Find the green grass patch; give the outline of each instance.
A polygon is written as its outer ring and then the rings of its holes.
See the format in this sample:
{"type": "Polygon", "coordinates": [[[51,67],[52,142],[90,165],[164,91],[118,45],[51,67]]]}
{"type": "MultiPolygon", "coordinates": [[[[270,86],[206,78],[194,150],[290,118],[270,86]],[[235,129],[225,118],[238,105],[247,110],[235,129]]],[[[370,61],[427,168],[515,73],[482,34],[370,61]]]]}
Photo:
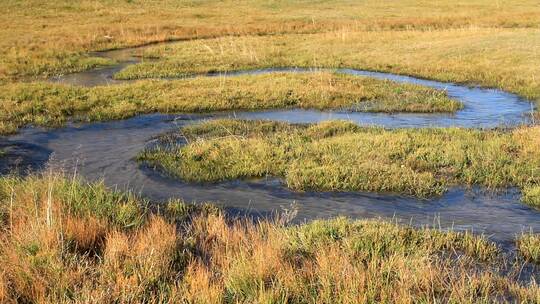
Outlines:
{"type": "MultiPolygon", "coordinates": [[[[441,194],[450,186],[458,184],[471,185],[482,185],[493,189],[511,186],[526,188],[540,184],[539,128],[525,128],[512,131],[479,131],[464,129],[434,129],[386,130],[379,128],[363,128],[345,121],[333,121],[312,125],[291,125],[282,123],[262,121],[217,120],[183,128],[175,134],[168,134],[162,138],[164,145],[141,152],[138,159],[161,169],[173,176],[192,182],[216,182],[225,180],[271,176],[282,177],[287,186],[295,190],[396,192],[421,197],[441,194]],[[178,135],[188,139],[188,145],[177,145],[174,140],[178,135]]],[[[537,192],[526,192],[529,201],[537,196],[537,192]]]]}
{"type": "Polygon", "coordinates": [[[32,79],[36,78],[41,79],[50,77],[55,75],[59,75],[69,73],[74,73],[99,67],[109,66],[117,63],[110,59],[98,57],[90,57],[84,53],[58,52],[53,54],[46,53],[31,59],[31,64],[20,64],[28,59],[24,57],[27,54],[17,54],[21,58],[11,59],[15,62],[8,62],[5,68],[10,72],[5,76],[9,79],[23,78],[24,79],[32,79]]]}
{"type": "Polygon", "coordinates": [[[488,261],[496,258],[499,252],[498,247],[481,236],[474,236],[469,233],[443,232],[431,229],[417,229],[398,225],[389,222],[373,221],[354,221],[344,218],[338,218],[333,220],[317,220],[304,225],[287,229],[287,238],[288,246],[286,251],[300,253],[309,256],[315,255],[318,250],[323,250],[327,246],[338,243],[352,252],[359,253],[363,255],[357,257],[365,262],[375,257],[386,257],[396,254],[407,256],[413,256],[420,252],[424,252],[432,254],[453,250],[463,253],[482,261],[488,261]]]}
{"type": "Polygon", "coordinates": [[[305,74],[294,74],[278,73],[266,75],[241,76],[229,78],[209,77],[170,81],[143,81],[115,86],[105,86],[88,88],[46,83],[12,84],[2,86],[0,92],[0,133],[15,132],[19,127],[29,124],[48,126],[58,126],[71,119],[78,121],[90,121],[128,118],[141,113],[152,113],[203,112],[233,110],[249,110],[283,108],[338,109],[348,109],[354,111],[389,112],[454,112],[462,107],[461,103],[448,97],[445,92],[416,85],[400,84],[394,82],[325,72],[305,74]]]}
{"type": "MultiPolygon", "coordinates": [[[[131,194],[127,193],[110,191],[101,183],[87,183],[77,180],[70,180],[56,176],[50,176],[43,178],[36,176],[26,178],[14,177],[6,177],[0,178],[0,198],[7,199],[16,194],[20,195],[16,200],[30,199],[36,204],[26,212],[45,217],[46,213],[54,211],[38,208],[40,203],[53,204],[62,203],[57,207],[71,216],[80,217],[93,217],[105,221],[111,225],[125,228],[140,226],[145,217],[146,209],[146,203],[141,201],[131,194]]],[[[4,211],[10,206],[2,205],[4,211]]]]}

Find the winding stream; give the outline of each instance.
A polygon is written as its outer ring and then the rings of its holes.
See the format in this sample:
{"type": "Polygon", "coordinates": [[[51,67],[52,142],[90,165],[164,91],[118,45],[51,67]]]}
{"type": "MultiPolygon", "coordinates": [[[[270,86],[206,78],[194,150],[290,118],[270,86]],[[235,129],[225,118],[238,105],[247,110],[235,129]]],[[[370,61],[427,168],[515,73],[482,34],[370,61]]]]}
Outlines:
{"type": "MultiPolygon", "coordinates": [[[[454,188],[441,197],[425,200],[395,195],[371,193],[334,193],[320,192],[296,193],[285,188],[276,180],[238,181],[216,184],[188,184],[165,177],[138,164],[133,158],[152,141],[155,136],[175,128],[206,119],[229,117],[249,119],[268,119],[299,123],[316,122],[331,119],[347,119],[362,125],[379,125],[390,128],[413,127],[450,127],[491,128],[499,126],[514,126],[528,123],[531,103],[515,95],[497,90],[463,86],[390,74],[346,69],[341,69],[337,72],[416,84],[447,90],[449,97],[463,101],[465,108],[454,114],[398,114],[294,110],[279,110],[252,112],[220,113],[209,115],[164,115],[158,114],[144,115],[126,120],[85,124],[71,124],[64,128],[49,130],[38,128],[25,128],[16,135],[0,139],[0,149],[5,148],[8,154],[0,159],[0,173],[5,173],[15,168],[39,170],[48,166],[74,172],[90,180],[104,179],[106,184],[121,189],[129,189],[153,200],[162,201],[172,197],[181,197],[188,201],[216,201],[231,209],[263,216],[285,209],[297,208],[296,222],[318,218],[325,218],[343,215],[354,218],[391,218],[416,225],[431,225],[458,230],[467,229],[486,234],[493,240],[509,245],[516,234],[531,229],[540,232],[540,212],[520,203],[518,190],[510,189],[502,193],[494,193],[477,188],[470,189],[454,188]]],[[[88,86],[122,83],[112,79],[112,75],[128,65],[138,63],[140,58],[132,56],[132,49],[99,53],[97,55],[118,60],[118,65],[62,76],[51,81],[88,86]]],[[[310,70],[286,68],[229,73],[228,76],[258,73],[270,73],[278,71],[305,72],[310,70]]]]}
{"type": "MultiPolygon", "coordinates": [[[[392,128],[417,127],[448,127],[487,128],[515,126],[530,123],[530,113],[534,109],[532,103],[516,95],[498,90],[466,86],[386,73],[349,69],[328,69],[335,72],[364,77],[370,77],[382,80],[389,80],[400,83],[411,83],[446,91],[449,97],[461,101],[465,107],[455,113],[438,114],[422,113],[373,113],[346,111],[324,111],[293,109],[235,113],[235,117],[246,119],[265,119],[283,121],[295,123],[312,123],[332,119],[342,119],[349,120],[361,125],[374,125],[392,128]]],[[[151,45],[138,48],[117,50],[95,53],[91,55],[117,60],[118,64],[113,66],[95,69],[73,74],[64,75],[50,80],[54,82],[83,86],[113,85],[133,81],[117,80],[113,79],[113,75],[128,66],[142,61],[141,56],[134,56],[135,52],[138,54],[151,45]]],[[[207,74],[212,77],[232,77],[242,75],[264,74],[279,72],[302,73],[324,70],[319,68],[273,68],[265,69],[207,74]]]]}

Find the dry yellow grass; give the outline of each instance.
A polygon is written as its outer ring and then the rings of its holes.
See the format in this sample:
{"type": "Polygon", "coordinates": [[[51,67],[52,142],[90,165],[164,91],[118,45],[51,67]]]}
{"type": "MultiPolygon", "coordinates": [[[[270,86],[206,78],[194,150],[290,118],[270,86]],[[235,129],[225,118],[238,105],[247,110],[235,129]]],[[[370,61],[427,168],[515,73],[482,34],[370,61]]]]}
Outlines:
{"type": "Polygon", "coordinates": [[[8,288],[7,284],[5,280],[5,276],[6,274],[4,270],[0,271],[0,301],[2,302],[6,302],[8,299],[8,288]]]}
{"type": "Polygon", "coordinates": [[[87,0],[74,2],[65,0],[43,1],[36,0],[26,1],[7,0],[0,3],[0,55],[0,78],[5,80],[54,74],[82,69],[101,63],[87,58],[84,53],[91,50],[136,45],[172,39],[187,39],[231,35],[291,33],[303,33],[338,30],[363,30],[378,31],[392,29],[402,30],[413,29],[427,30],[475,26],[484,27],[539,28],[540,11],[535,0],[505,1],[476,0],[472,1],[443,1],[431,2],[414,0],[398,1],[366,1],[360,2],[348,0],[308,2],[302,1],[219,1],[133,1],[87,0]]]}
{"type": "Polygon", "coordinates": [[[434,302],[470,303],[487,302],[533,302],[539,300],[540,288],[533,282],[529,284],[519,283],[513,276],[500,274],[497,269],[513,271],[521,266],[507,264],[498,247],[484,238],[470,234],[413,228],[382,221],[353,221],[342,218],[314,222],[298,226],[283,226],[285,222],[266,220],[255,222],[250,219],[229,219],[216,208],[186,205],[180,201],[170,201],[163,214],[147,214],[142,201],[134,205],[133,196],[110,192],[98,184],[87,184],[52,175],[0,179],[0,263],[1,267],[0,298],[4,303],[172,303],[347,303],[370,302],[403,303],[434,302]],[[135,225],[124,223],[127,211],[141,220],[135,225]]]}
{"type": "Polygon", "coordinates": [[[73,246],[75,250],[82,252],[91,252],[94,248],[98,248],[102,247],[107,232],[106,225],[100,220],[93,217],[90,216],[86,217],[67,217],[64,224],[64,230],[66,241],[72,242],[71,246],[73,246]]]}

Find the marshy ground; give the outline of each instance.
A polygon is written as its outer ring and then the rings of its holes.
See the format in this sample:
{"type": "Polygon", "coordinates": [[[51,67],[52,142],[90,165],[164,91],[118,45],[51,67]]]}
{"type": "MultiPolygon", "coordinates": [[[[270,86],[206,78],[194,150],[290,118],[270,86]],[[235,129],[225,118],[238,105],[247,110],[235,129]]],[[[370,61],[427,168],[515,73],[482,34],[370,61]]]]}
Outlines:
{"type": "MultiPolygon", "coordinates": [[[[225,119],[202,122],[168,132],[139,153],[138,159],[173,177],[190,182],[210,182],[272,176],[280,178],[289,188],[300,191],[361,191],[402,194],[422,198],[440,195],[453,186],[480,186],[496,191],[510,187],[519,187],[524,204],[540,207],[540,129],[535,125],[538,115],[534,107],[540,100],[540,9],[536,1],[340,1],[290,2],[234,1],[11,1],[0,2],[0,135],[15,134],[39,127],[61,127],[76,122],[118,120],[146,113],[209,113],[246,110],[307,109],[323,111],[401,113],[405,115],[452,115],[491,107],[481,102],[473,107],[443,89],[337,73],[332,69],[353,69],[385,72],[500,90],[518,95],[493,94],[493,104],[524,98],[533,104],[499,120],[489,116],[491,130],[474,129],[484,125],[476,115],[464,128],[432,128],[392,129],[360,126],[341,121],[306,124],[225,119]],[[49,81],[70,73],[102,68],[113,69],[111,85],[84,87],[49,81]],[[126,64],[96,51],[148,45],[133,51],[134,61],[126,64]],[[256,73],[257,69],[310,68],[309,73],[256,73]],[[230,77],[207,74],[232,73],[247,70],[255,73],[230,77]]],[[[109,191],[103,184],[88,182],[57,173],[31,173],[26,176],[0,176],[0,302],[17,303],[140,303],[295,303],[540,302],[539,274],[540,238],[536,231],[517,233],[510,249],[474,233],[410,227],[383,220],[328,219],[290,226],[290,213],[271,219],[235,218],[211,204],[191,205],[177,199],[154,202],[129,193],[109,191]]],[[[0,161],[11,161],[14,148],[8,145],[16,141],[21,154],[41,146],[39,170],[51,152],[43,142],[19,142],[8,136],[0,138],[0,161]]],[[[97,127],[96,139],[115,132],[97,127]]],[[[478,91],[470,91],[481,101],[487,101],[478,91]]],[[[50,132],[52,137],[70,134],[50,132]]],[[[523,208],[527,214],[539,211],[523,208]]]]}

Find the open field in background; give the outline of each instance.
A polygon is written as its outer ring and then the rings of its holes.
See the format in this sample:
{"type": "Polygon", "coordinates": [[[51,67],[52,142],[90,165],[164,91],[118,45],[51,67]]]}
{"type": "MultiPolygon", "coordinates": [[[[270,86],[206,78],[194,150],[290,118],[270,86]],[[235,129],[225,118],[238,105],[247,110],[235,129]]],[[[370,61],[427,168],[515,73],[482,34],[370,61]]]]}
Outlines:
{"type": "MultiPolygon", "coordinates": [[[[405,36],[409,30],[428,31],[461,28],[514,28],[525,29],[533,33],[540,27],[540,8],[536,0],[507,1],[503,0],[492,1],[484,0],[465,1],[371,0],[358,2],[353,0],[309,1],[163,1],[141,0],[120,1],[106,0],[94,1],[86,0],[80,1],[58,0],[47,1],[33,0],[26,1],[4,0],[0,4],[0,79],[7,81],[24,78],[44,76],[85,69],[105,62],[85,55],[88,51],[137,45],[164,40],[202,38],[233,35],[260,35],[290,33],[306,33],[340,31],[344,33],[351,31],[402,31],[405,36]]],[[[424,43],[434,43],[439,39],[435,36],[424,43]]]]}
{"type": "Polygon", "coordinates": [[[445,92],[416,85],[402,84],[369,78],[321,72],[314,73],[255,75],[240,76],[232,78],[210,77],[170,81],[144,81],[120,85],[87,88],[48,83],[10,84],[0,86],[0,134],[13,133],[20,127],[30,124],[45,126],[60,126],[68,120],[91,121],[129,118],[137,114],[159,112],[163,113],[186,112],[198,113],[203,112],[233,110],[251,110],[277,108],[348,109],[356,111],[385,112],[454,112],[463,106],[460,102],[448,98],[445,92]]]}
{"type": "MultiPolygon", "coordinates": [[[[466,233],[446,232],[430,229],[415,229],[377,220],[352,221],[341,218],[291,227],[285,225],[287,217],[279,217],[274,221],[255,222],[245,219],[227,219],[219,209],[209,204],[196,206],[170,200],[158,213],[146,209],[147,203],[130,194],[109,191],[101,184],[88,184],[58,175],[47,175],[22,178],[0,177],[0,293],[2,303],[28,302],[49,303],[111,303],[115,302],[188,303],[347,303],[370,302],[399,303],[436,302],[468,303],[491,302],[537,302],[540,298],[540,289],[535,282],[518,282],[515,277],[521,270],[523,259],[519,256],[509,261],[496,245],[483,238],[466,233]]],[[[530,241],[522,239],[519,243],[525,258],[530,258],[527,249],[530,241]]]]}
{"type": "Polygon", "coordinates": [[[312,125],[295,125],[263,121],[215,120],[181,129],[175,133],[166,134],[162,139],[163,145],[150,148],[140,154],[139,159],[183,180],[194,182],[213,182],[234,179],[273,176],[282,177],[288,187],[297,190],[394,192],[423,197],[442,194],[446,188],[454,184],[483,185],[493,189],[514,186],[525,189],[524,201],[538,206],[540,178],[540,127],[521,128],[511,131],[480,131],[457,129],[386,130],[379,128],[363,128],[349,122],[333,121],[312,125]],[[187,138],[188,145],[176,144],[179,138],[187,138]]]}
{"type": "Polygon", "coordinates": [[[540,101],[540,29],[511,29],[470,27],[461,29],[393,31],[351,31],[346,29],[332,32],[304,35],[284,35],[257,37],[228,37],[206,40],[199,40],[150,48],[143,53],[146,57],[160,60],[145,62],[130,66],[115,76],[121,79],[175,77],[212,71],[224,71],[276,67],[316,67],[364,69],[409,75],[449,82],[465,83],[497,88],[516,93],[532,100],[540,101]]]}

